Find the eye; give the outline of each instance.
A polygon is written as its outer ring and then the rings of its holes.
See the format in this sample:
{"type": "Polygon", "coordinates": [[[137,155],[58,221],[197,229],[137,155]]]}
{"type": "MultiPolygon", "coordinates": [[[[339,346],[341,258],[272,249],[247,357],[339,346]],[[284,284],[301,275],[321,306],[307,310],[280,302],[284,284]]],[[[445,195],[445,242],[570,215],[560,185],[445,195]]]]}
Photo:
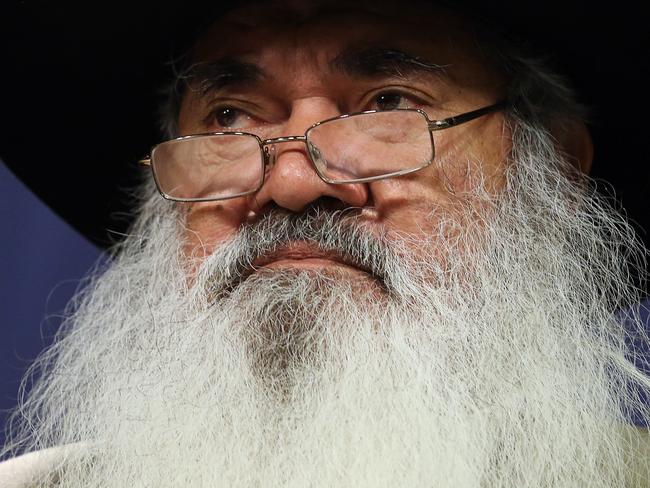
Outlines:
{"type": "Polygon", "coordinates": [[[396,91],[389,91],[376,94],[372,99],[368,110],[378,110],[383,111],[388,110],[392,110],[400,108],[409,108],[414,105],[412,97],[406,95],[396,91]]]}
{"type": "Polygon", "coordinates": [[[209,125],[216,124],[219,128],[230,129],[244,128],[246,126],[250,124],[251,116],[242,110],[229,106],[220,106],[213,109],[207,117],[207,121],[209,125]]]}

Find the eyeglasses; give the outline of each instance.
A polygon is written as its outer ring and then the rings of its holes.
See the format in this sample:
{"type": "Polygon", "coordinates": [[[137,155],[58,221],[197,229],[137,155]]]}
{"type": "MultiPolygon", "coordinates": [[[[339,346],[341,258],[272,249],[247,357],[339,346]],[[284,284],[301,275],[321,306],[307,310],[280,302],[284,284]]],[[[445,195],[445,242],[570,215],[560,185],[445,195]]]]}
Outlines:
{"type": "Polygon", "coordinates": [[[263,185],[267,166],[275,162],[275,145],[288,142],[304,142],[312,164],[318,176],[328,184],[363,183],[410,174],[429,166],[435,158],[434,131],[450,128],[505,108],[505,101],[440,120],[431,120],[423,110],[414,109],[375,110],[343,115],[314,124],[301,136],[291,136],[263,139],[254,134],[242,132],[219,132],[189,135],[163,142],[153,147],[149,157],[139,160],[141,164],[150,165],[157,188],[163,197],[170,200],[185,202],[224,200],[243,196],[257,192],[263,185]]]}

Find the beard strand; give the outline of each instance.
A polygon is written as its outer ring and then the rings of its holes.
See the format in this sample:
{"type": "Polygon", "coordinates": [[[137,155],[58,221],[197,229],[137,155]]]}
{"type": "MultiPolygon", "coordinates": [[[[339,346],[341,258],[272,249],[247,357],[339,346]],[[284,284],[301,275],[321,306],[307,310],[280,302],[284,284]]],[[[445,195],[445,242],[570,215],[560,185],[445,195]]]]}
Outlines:
{"type": "Polygon", "coordinates": [[[518,134],[504,192],[491,196],[480,184],[463,195],[457,208],[431,211],[431,233],[406,236],[365,224],[357,211],[329,211],[316,205],[300,215],[275,209],[199,262],[183,260],[182,216],[151,191],[133,232],[107,270],[92,282],[52,348],[38,361],[39,378],[14,417],[15,434],[5,453],[82,442],[84,448],[61,459],[59,486],[469,486],[621,487],[627,475],[633,443],[627,436],[625,412],[634,408],[645,420],[650,417],[629,386],[648,387],[648,382],[626,357],[625,338],[631,332],[614,319],[612,312],[638,299],[628,281],[628,271],[640,249],[628,225],[593,194],[562,174],[567,170],[546,134],[523,128],[518,134]],[[253,270],[254,259],[294,241],[309,242],[324,251],[335,251],[368,272],[365,278],[314,270],[253,270]]]}

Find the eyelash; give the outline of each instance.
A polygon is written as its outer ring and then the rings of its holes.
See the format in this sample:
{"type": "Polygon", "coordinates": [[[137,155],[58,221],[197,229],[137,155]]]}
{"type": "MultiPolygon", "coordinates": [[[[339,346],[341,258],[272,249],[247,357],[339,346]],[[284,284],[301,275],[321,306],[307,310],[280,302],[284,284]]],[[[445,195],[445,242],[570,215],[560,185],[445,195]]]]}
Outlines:
{"type": "MultiPolygon", "coordinates": [[[[234,103],[220,102],[222,103],[210,103],[210,108],[206,116],[203,120],[204,125],[208,127],[213,126],[219,113],[226,109],[230,109],[233,110],[239,114],[244,115],[251,117],[249,111],[239,107],[234,103]]],[[[229,127],[219,126],[222,127],[227,128],[229,127]]]]}
{"type": "Polygon", "coordinates": [[[379,96],[386,95],[399,95],[410,102],[408,108],[424,107],[434,105],[433,99],[425,94],[417,90],[399,85],[387,86],[377,90],[367,92],[361,99],[363,101],[362,106],[366,107],[370,101],[375,101],[379,96]]]}
{"type": "MultiPolygon", "coordinates": [[[[363,103],[361,110],[354,110],[354,112],[358,111],[373,110],[366,107],[372,102],[376,102],[379,97],[384,96],[398,96],[415,103],[409,103],[408,108],[413,108],[417,105],[427,104],[422,98],[403,88],[384,88],[364,97],[368,101],[363,103]]],[[[258,119],[248,111],[242,108],[237,107],[236,103],[217,103],[209,111],[203,122],[207,126],[212,126],[216,121],[216,117],[224,110],[229,109],[234,110],[240,116],[246,116],[252,119],[258,119]]],[[[218,124],[222,128],[227,129],[230,127],[218,124]]]]}

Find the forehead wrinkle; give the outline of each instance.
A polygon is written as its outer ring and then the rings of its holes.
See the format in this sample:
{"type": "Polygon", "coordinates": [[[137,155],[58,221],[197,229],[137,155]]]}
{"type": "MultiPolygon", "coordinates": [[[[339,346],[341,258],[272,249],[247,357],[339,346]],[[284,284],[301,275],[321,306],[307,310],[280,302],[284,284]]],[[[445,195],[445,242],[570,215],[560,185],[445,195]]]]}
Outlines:
{"type": "Polygon", "coordinates": [[[295,91],[295,95],[302,94],[305,98],[311,94],[322,93],[328,85],[327,77],[330,73],[329,62],[332,57],[332,51],[336,49],[335,45],[311,39],[309,34],[310,26],[306,24],[296,24],[287,29],[283,30],[282,36],[264,45],[256,54],[256,61],[265,71],[269,86],[274,86],[278,93],[285,93],[290,89],[295,91]]]}

